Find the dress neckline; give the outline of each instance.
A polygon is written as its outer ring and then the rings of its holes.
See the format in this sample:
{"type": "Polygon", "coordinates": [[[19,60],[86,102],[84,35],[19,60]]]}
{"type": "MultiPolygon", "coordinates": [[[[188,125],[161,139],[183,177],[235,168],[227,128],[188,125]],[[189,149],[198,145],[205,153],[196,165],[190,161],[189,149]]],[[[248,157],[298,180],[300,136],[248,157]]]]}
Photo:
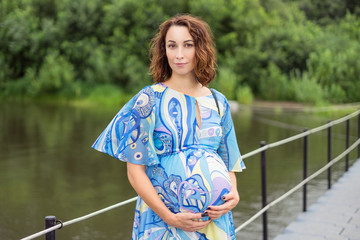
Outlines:
{"type": "Polygon", "coordinates": [[[212,93],[205,95],[196,97],[192,96],[189,95],[174,89],[169,87],[170,86],[165,85],[163,82],[159,82],[161,83],[157,83],[159,84],[164,87],[164,88],[169,89],[173,91],[183,95],[186,96],[190,97],[191,98],[197,99],[210,96],[212,95],[212,93]]]}

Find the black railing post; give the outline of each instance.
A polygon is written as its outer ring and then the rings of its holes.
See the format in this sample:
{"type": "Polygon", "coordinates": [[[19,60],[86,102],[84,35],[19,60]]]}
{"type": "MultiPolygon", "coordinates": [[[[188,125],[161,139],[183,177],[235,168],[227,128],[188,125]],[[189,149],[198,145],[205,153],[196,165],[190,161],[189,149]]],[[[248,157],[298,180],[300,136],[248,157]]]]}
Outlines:
{"type": "MultiPolygon", "coordinates": [[[[262,207],[264,208],[267,204],[267,193],[266,174],[266,154],[265,150],[261,152],[261,177],[262,195],[262,207]]],[[[266,210],[263,214],[263,240],[267,240],[268,239],[267,222],[267,212],[266,210]]],[[[261,141],[260,144],[261,148],[262,147],[266,145],[266,141],[261,141]]]]}
{"type": "MultiPolygon", "coordinates": [[[[328,162],[332,161],[331,160],[331,126],[329,126],[328,129],[328,162]]],[[[331,187],[331,167],[329,167],[327,172],[328,174],[327,173],[328,183],[328,189],[332,188],[331,187]]],[[[331,121],[327,122],[330,123],[330,122],[331,121]]]]}
{"type": "MultiPolygon", "coordinates": [[[[345,149],[348,149],[349,147],[349,140],[350,124],[350,120],[349,118],[346,122],[346,141],[345,145],[346,143],[345,149]]],[[[345,171],[348,171],[349,165],[349,154],[347,154],[345,158],[345,171]]]]}
{"type": "MultiPolygon", "coordinates": [[[[45,229],[47,229],[56,225],[56,217],[54,216],[46,216],[45,219],[45,229]]],[[[55,230],[54,231],[47,233],[45,237],[45,240],[54,240],[56,239],[55,230]]]]}
{"type": "MultiPolygon", "coordinates": [[[[307,134],[304,138],[303,155],[303,180],[307,178],[307,168],[308,154],[308,136],[307,134]]],[[[306,212],[307,210],[307,184],[304,184],[303,189],[303,212],[306,212]]],[[[303,131],[306,132],[307,130],[307,129],[303,131]]]]}

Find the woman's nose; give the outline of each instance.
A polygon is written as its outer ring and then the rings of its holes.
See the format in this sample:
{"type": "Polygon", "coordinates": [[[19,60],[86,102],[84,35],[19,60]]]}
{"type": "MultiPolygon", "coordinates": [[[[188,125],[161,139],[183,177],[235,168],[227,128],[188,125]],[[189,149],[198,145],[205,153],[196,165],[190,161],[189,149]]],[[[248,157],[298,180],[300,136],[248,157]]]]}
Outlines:
{"type": "Polygon", "coordinates": [[[178,59],[182,59],[183,57],[183,51],[181,47],[179,47],[177,52],[176,57],[178,59]]]}

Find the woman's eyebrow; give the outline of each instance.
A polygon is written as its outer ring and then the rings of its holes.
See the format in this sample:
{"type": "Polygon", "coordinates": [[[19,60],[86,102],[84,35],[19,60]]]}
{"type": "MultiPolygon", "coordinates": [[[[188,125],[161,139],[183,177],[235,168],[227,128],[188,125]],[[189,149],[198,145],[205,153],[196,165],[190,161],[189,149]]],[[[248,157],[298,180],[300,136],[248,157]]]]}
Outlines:
{"type": "MultiPolygon", "coordinates": [[[[189,39],[190,40],[186,40],[183,42],[193,42],[193,40],[189,39]]],[[[173,40],[169,40],[166,42],[170,42],[175,43],[177,42],[173,40]]]]}

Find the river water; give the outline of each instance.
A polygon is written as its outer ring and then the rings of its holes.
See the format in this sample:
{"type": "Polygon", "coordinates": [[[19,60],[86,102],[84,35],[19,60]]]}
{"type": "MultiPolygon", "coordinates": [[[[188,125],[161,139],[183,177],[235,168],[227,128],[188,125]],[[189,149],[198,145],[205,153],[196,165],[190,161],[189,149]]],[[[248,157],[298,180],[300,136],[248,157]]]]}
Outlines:
{"type": "MultiPolygon", "coordinates": [[[[115,108],[60,106],[51,104],[29,103],[12,103],[0,102],[0,239],[19,239],[44,229],[44,216],[53,215],[64,222],[87,214],[135,196],[126,176],[126,164],[89,148],[117,111],[115,108]]],[[[240,151],[244,154],[258,148],[260,140],[265,140],[269,143],[289,137],[301,132],[305,129],[319,126],[334,118],[321,114],[281,111],[256,111],[249,109],[241,109],[233,115],[240,151]]],[[[130,239],[135,202],[125,206],[72,225],[56,231],[57,239],[77,240],[88,239],[95,240],[130,239]]],[[[268,202],[272,201],[300,182],[302,178],[302,139],[267,151],[268,163],[267,167],[268,195],[268,202]]],[[[234,223],[236,228],[261,209],[261,199],[259,154],[244,160],[247,168],[244,172],[237,174],[239,192],[242,200],[234,210],[234,223]]],[[[280,233],[289,222],[293,221],[302,210],[302,192],[298,191],[289,198],[269,210],[268,215],[269,240],[280,233]]],[[[327,136],[326,131],[309,136],[309,175],[320,168],[327,162],[327,136]]],[[[312,203],[327,190],[326,175],[322,174],[308,185],[308,204],[312,203]]],[[[332,138],[332,156],[335,157],[345,149],[345,124],[333,127],[332,138]]],[[[238,239],[255,240],[262,239],[262,221],[260,217],[237,234],[238,239]]],[[[332,168],[333,182],[344,172],[344,161],[332,168]]],[[[349,140],[353,143],[356,133],[356,120],[352,118],[350,132],[353,137],[349,140]]],[[[355,159],[355,153],[351,153],[350,159],[355,159]]],[[[343,116],[339,114],[336,118],[343,116]]]]}

